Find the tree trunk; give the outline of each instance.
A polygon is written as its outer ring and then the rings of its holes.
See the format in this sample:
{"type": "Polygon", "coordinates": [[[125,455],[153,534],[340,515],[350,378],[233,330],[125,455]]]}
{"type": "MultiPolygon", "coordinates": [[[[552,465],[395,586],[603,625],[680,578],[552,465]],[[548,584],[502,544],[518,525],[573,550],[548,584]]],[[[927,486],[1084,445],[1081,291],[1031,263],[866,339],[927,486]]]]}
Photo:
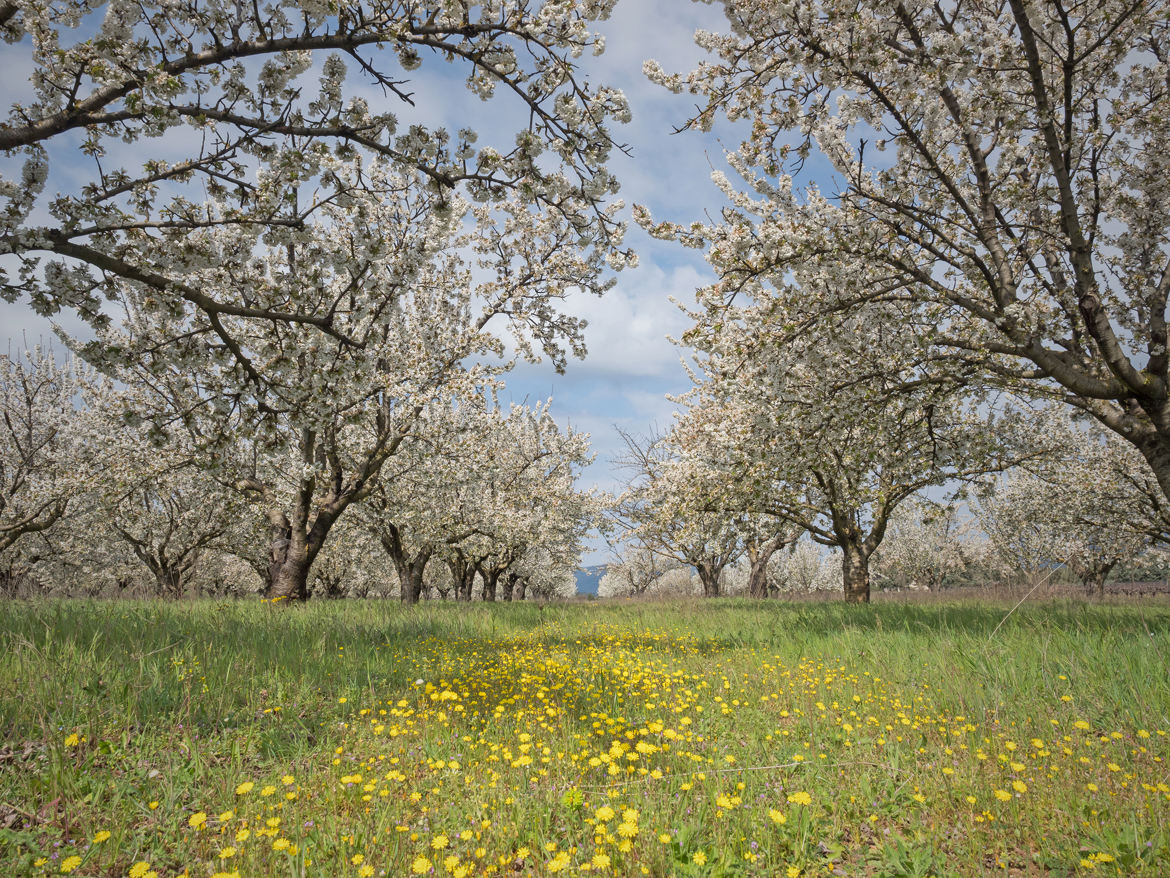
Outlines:
{"type": "Polygon", "coordinates": [[[318,508],[311,527],[308,526],[311,499],[311,491],[302,491],[295,507],[283,563],[279,565],[270,593],[271,601],[305,602],[309,595],[307,585],[312,566],[338,516],[346,508],[318,508]]]}
{"type": "Polygon", "coordinates": [[[152,567],[156,582],[160,592],[163,596],[174,598],[182,598],[183,590],[182,572],[174,568],[160,564],[152,567]]]}
{"type": "Polygon", "coordinates": [[[842,564],[845,601],[851,603],[868,603],[870,599],[870,588],[869,557],[860,546],[846,542],[841,545],[843,555],[842,564]]]}
{"type": "Polygon", "coordinates": [[[787,530],[782,530],[762,544],[758,543],[755,538],[745,541],[745,551],[749,560],[748,595],[754,598],[769,598],[769,589],[767,581],[767,568],[772,556],[789,543],[794,541],[787,530]]]}
{"type": "Polygon", "coordinates": [[[267,578],[265,592],[270,597],[274,596],[277,579],[288,557],[288,553],[291,537],[291,525],[283,512],[275,511],[270,511],[267,516],[269,523],[269,545],[267,578]]]}
{"type": "Polygon", "coordinates": [[[1112,428],[1125,438],[1132,442],[1149,464],[1152,470],[1164,496],[1170,500],[1170,437],[1163,435],[1155,429],[1144,435],[1134,436],[1121,430],[1117,430],[1116,426],[1107,420],[1101,420],[1106,426],[1112,428]]]}
{"type": "Polygon", "coordinates": [[[526,592],[528,584],[527,578],[522,576],[516,581],[515,588],[515,600],[520,601],[524,601],[526,597],[526,592]]]}
{"type": "Polygon", "coordinates": [[[476,565],[464,556],[460,554],[447,562],[452,574],[456,601],[470,601],[472,593],[476,571],[476,565]]]}
{"type": "Polygon", "coordinates": [[[278,567],[270,592],[271,601],[304,602],[308,597],[307,581],[312,564],[305,551],[289,550],[284,562],[278,567]]]}
{"type": "Polygon", "coordinates": [[[496,601],[497,586],[504,570],[494,567],[490,567],[486,573],[482,569],[480,574],[483,582],[482,597],[482,601],[496,601]]]}
{"type": "Polygon", "coordinates": [[[699,564],[696,568],[703,586],[703,593],[704,597],[716,597],[720,596],[720,588],[719,575],[721,571],[713,568],[705,564],[699,564]]]}
{"type": "Polygon", "coordinates": [[[522,577],[518,574],[509,570],[504,577],[504,582],[502,592],[502,599],[507,602],[511,602],[513,599],[514,590],[518,581],[522,577]]]}
{"type": "Polygon", "coordinates": [[[1105,583],[1108,575],[1117,562],[1113,561],[1090,566],[1086,571],[1082,581],[1097,599],[1103,599],[1105,595],[1105,583]]]}
{"type": "Polygon", "coordinates": [[[748,585],[748,596],[754,598],[766,598],[768,594],[766,562],[762,565],[758,566],[753,562],[749,568],[748,585]]]}
{"type": "Polygon", "coordinates": [[[413,605],[418,603],[423,593],[425,569],[434,551],[431,547],[421,548],[412,559],[408,554],[399,528],[392,523],[387,522],[385,530],[379,530],[379,540],[387,554],[391,558],[399,578],[400,590],[400,600],[404,603],[413,605]]]}

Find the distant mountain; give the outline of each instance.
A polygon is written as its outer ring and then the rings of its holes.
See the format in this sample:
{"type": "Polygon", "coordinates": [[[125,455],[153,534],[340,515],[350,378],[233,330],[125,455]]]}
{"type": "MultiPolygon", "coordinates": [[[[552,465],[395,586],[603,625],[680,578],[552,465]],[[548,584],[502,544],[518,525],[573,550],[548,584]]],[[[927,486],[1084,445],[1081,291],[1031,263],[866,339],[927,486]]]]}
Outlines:
{"type": "Polygon", "coordinates": [[[606,570],[606,565],[595,565],[589,567],[579,568],[576,572],[576,587],[578,595],[597,595],[599,582],[606,570]]]}

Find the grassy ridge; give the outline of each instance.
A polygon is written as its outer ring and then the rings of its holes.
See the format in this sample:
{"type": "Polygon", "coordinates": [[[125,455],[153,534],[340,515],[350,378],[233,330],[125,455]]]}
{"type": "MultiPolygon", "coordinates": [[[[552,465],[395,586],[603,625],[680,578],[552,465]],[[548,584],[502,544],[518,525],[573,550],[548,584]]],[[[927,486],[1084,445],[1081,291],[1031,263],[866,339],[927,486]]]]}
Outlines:
{"type": "Polygon", "coordinates": [[[73,602],[0,604],[0,790],[0,873],[107,876],[502,874],[807,875],[1170,874],[1170,610],[1166,606],[1053,604],[1011,607],[968,603],[922,606],[753,603],[420,606],[349,602],[276,610],[258,603],[113,603],[73,602]]]}

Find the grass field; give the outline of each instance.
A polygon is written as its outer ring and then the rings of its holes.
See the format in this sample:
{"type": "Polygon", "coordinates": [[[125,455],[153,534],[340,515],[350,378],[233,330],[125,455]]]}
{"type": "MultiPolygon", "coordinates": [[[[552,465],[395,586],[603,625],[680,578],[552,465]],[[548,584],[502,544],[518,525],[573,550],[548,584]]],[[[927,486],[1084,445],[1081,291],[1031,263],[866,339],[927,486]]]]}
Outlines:
{"type": "Polygon", "coordinates": [[[280,610],[257,603],[68,602],[0,604],[0,874],[97,876],[502,875],[559,873],[617,875],[1170,875],[1170,606],[1025,604],[998,628],[1010,604],[852,605],[724,602],[675,604],[425,605],[409,610],[387,602],[340,602],[280,610]]]}

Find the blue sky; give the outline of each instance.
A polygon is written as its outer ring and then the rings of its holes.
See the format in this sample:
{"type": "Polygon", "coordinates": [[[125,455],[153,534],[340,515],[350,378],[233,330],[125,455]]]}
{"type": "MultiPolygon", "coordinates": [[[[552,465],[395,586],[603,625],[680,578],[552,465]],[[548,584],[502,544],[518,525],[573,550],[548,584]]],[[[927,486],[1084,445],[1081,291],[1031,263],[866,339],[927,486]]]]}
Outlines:
{"type": "MultiPolygon", "coordinates": [[[[683,391],[690,385],[680,362],[680,350],[666,340],[686,329],[686,318],[669,300],[692,301],[694,290],[712,279],[700,253],[652,240],[633,225],[626,241],[639,252],[640,264],[619,274],[616,287],[601,299],[580,295],[568,301],[568,310],[590,321],[586,333],[589,355],[584,361],[571,361],[565,375],[557,375],[549,364],[519,366],[508,380],[510,398],[534,401],[551,397],[557,420],[590,433],[597,460],[584,474],[583,486],[618,489],[623,476],[611,464],[620,443],[614,426],[642,434],[652,426],[669,427],[675,407],[666,395],[683,391]]],[[[645,204],[658,218],[689,221],[717,211],[724,200],[710,180],[711,169],[724,167],[719,135],[671,134],[672,127],[684,120],[694,105],[690,97],[673,95],[647,81],[641,71],[643,60],[655,57],[667,71],[688,71],[702,55],[692,40],[696,28],[724,30],[725,24],[720,8],[677,0],[623,0],[610,20],[597,25],[608,42],[605,55],[581,59],[590,80],[620,87],[631,102],[634,120],[614,133],[633,150],[631,156],[616,154],[611,166],[622,182],[622,197],[628,204],[645,204]]],[[[417,107],[412,114],[431,124],[478,127],[482,143],[492,142],[492,127],[502,128],[497,102],[470,105],[452,99],[450,77],[412,81],[417,107]]],[[[0,335],[7,336],[9,350],[53,338],[50,324],[22,303],[0,303],[0,335]]],[[[64,155],[54,149],[52,182],[68,186],[89,173],[90,163],[80,157],[72,168],[67,147],[64,155]]],[[[28,69],[27,51],[21,46],[0,47],[0,63],[9,74],[28,69]]],[[[82,324],[70,314],[55,318],[67,332],[85,333],[82,324]]],[[[595,542],[584,563],[597,563],[608,557],[601,543],[595,542]]],[[[8,87],[9,100],[26,100],[27,86],[8,87]]],[[[147,142],[164,153],[172,146],[164,141],[147,142]]],[[[406,122],[411,111],[404,108],[400,120],[406,122]]]]}

